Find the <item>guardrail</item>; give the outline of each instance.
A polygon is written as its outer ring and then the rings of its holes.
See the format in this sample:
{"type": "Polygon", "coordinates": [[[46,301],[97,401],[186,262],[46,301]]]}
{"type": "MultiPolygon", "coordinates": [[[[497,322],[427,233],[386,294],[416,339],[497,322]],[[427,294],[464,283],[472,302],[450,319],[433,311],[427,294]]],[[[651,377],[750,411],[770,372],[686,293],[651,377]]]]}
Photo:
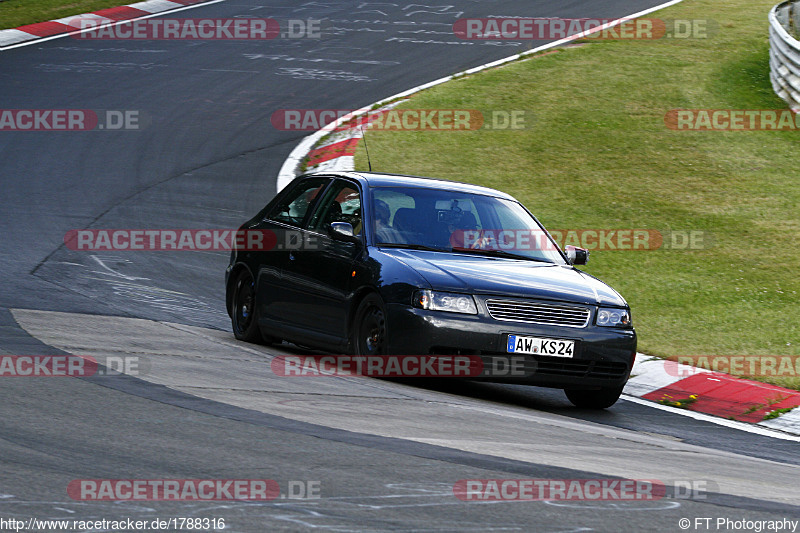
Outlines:
{"type": "Polygon", "coordinates": [[[787,1],[775,6],[769,13],[770,31],[770,77],[775,93],[789,104],[790,108],[796,113],[800,113],[800,42],[793,36],[800,28],[800,5],[796,5],[793,1],[787,1]]]}

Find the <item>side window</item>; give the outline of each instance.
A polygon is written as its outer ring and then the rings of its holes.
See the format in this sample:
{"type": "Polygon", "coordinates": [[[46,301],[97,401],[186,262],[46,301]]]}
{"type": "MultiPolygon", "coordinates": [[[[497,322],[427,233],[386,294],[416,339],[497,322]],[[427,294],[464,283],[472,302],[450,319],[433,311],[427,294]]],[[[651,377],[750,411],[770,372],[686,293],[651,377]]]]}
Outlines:
{"type": "Polygon", "coordinates": [[[325,195],[318,208],[314,213],[308,228],[324,233],[331,222],[348,222],[353,226],[354,234],[358,235],[362,230],[361,217],[361,198],[357,186],[349,182],[337,180],[325,195]]]}
{"type": "Polygon", "coordinates": [[[300,182],[294,190],[293,190],[267,214],[267,218],[276,221],[295,226],[301,226],[306,215],[314,205],[320,194],[330,180],[327,178],[315,178],[300,182]]]}

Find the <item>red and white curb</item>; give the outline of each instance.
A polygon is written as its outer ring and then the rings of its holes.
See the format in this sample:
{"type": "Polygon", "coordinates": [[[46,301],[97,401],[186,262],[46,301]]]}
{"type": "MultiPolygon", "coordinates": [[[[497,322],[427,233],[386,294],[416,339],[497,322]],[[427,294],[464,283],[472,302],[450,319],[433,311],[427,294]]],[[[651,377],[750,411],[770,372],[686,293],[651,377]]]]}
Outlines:
{"type": "Polygon", "coordinates": [[[359,142],[363,138],[365,131],[370,127],[365,113],[378,114],[397,106],[402,101],[397,101],[376,109],[371,108],[353,112],[348,115],[340,122],[326,126],[323,130],[330,135],[320,137],[311,150],[306,153],[304,160],[306,167],[306,171],[349,171],[354,170],[354,155],[359,142]]]}
{"type": "Polygon", "coordinates": [[[657,403],[664,401],[683,404],[678,409],[711,415],[732,421],[741,422],[794,434],[800,436],[800,409],[793,409],[800,405],[800,391],[740,378],[724,373],[716,372],[642,354],[638,354],[630,379],[624,390],[624,394],[657,403]],[[764,420],[765,416],[772,411],[788,407],[794,410],[769,420],[764,420]]]}
{"type": "Polygon", "coordinates": [[[23,26],[12,29],[0,30],[0,51],[24,45],[31,44],[36,41],[47,40],[81,32],[74,25],[76,20],[86,20],[93,19],[97,21],[93,29],[97,29],[105,25],[118,23],[146,18],[169,11],[176,11],[194,7],[198,4],[216,3],[223,0],[150,0],[132,4],[109,8],[101,10],[23,26]]]}

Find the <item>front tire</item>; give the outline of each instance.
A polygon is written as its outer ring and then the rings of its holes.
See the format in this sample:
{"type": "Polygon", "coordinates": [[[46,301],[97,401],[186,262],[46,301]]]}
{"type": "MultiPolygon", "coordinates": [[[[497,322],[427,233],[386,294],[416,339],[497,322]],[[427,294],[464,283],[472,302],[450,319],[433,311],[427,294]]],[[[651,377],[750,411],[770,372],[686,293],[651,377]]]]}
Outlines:
{"type": "Polygon", "coordinates": [[[622,393],[624,386],[616,388],[595,390],[585,390],[565,389],[565,393],[567,397],[576,407],[592,409],[604,409],[610,407],[616,403],[622,393]]]}
{"type": "Polygon", "coordinates": [[[387,353],[387,323],[385,307],[381,298],[376,294],[369,294],[361,301],[356,311],[353,330],[352,350],[355,355],[383,355],[387,353]]]}
{"type": "Polygon", "coordinates": [[[252,276],[249,271],[243,270],[234,281],[231,319],[233,332],[236,338],[246,342],[262,344],[264,340],[258,327],[258,321],[256,303],[255,283],[252,276]]]}

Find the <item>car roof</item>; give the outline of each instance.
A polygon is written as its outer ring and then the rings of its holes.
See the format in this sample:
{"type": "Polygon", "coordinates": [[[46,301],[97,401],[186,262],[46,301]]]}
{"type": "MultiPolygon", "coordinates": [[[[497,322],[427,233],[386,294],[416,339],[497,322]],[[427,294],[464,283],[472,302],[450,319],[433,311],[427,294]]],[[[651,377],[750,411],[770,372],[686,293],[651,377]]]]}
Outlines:
{"type": "Polygon", "coordinates": [[[404,187],[438,189],[491,196],[516,201],[512,196],[497,190],[468,183],[428,177],[375,172],[361,172],[351,171],[349,172],[322,172],[307,174],[308,177],[321,175],[347,177],[357,179],[371,188],[376,187],[404,187]]]}

